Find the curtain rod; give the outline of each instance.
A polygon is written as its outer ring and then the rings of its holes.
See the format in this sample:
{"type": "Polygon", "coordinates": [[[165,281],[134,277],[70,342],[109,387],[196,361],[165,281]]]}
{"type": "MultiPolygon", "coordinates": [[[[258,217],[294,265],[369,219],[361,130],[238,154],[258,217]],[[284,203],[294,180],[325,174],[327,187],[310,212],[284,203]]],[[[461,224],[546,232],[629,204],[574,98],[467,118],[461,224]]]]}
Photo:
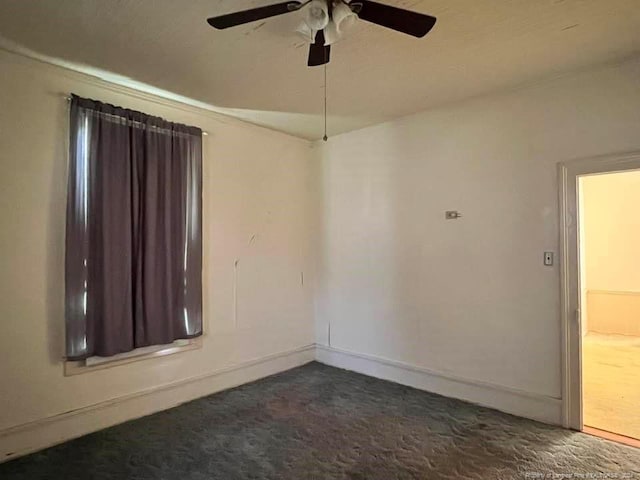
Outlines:
{"type": "MultiPolygon", "coordinates": [[[[73,97],[66,95],[64,97],[67,101],[71,101],[73,97]]],[[[207,131],[202,130],[202,134],[203,136],[207,136],[209,135],[207,131]]]]}

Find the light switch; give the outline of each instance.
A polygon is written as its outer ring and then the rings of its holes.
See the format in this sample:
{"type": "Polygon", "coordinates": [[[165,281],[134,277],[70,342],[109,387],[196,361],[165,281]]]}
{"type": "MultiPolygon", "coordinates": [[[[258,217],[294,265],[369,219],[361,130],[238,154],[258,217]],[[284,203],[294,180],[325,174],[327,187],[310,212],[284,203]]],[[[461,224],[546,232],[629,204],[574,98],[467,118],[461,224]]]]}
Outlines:
{"type": "Polygon", "coordinates": [[[552,252],[544,252],[544,265],[547,266],[552,266],[554,261],[554,253],[552,252]]]}

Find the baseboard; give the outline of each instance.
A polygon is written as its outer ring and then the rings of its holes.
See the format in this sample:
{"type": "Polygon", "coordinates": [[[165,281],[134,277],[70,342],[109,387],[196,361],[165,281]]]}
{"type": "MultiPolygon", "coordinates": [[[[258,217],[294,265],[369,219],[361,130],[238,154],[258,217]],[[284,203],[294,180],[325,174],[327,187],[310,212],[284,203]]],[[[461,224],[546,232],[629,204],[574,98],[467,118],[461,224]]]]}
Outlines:
{"type": "Polygon", "coordinates": [[[586,294],[587,298],[587,306],[586,310],[587,316],[586,321],[587,331],[604,334],[634,336],[640,336],[640,323],[637,321],[640,316],[640,292],[626,291],[618,291],[588,290],[586,294]]]}
{"type": "Polygon", "coordinates": [[[316,345],[316,360],[321,363],[398,383],[445,396],[463,400],[511,414],[559,426],[562,422],[561,411],[561,399],[518,390],[507,387],[453,376],[400,362],[369,355],[357,353],[321,345],[316,345]]]}
{"type": "Polygon", "coordinates": [[[356,353],[320,345],[308,345],[300,348],[271,355],[198,376],[163,385],[0,431],[0,463],[130,420],[158,412],[192,400],[303,365],[315,359],[322,363],[424,390],[446,396],[464,400],[515,415],[557,425],[561,424],[561,399],[554,398],[497,385],[456,377],[400,362],[369,355],[356,353]]]}
{"type": "Polygon", "coordinates": [[[120,423],[164,410],[186,402],[271,375],[302,365],[314,360],[315,345],[308,345],[292,350],[274,354],[202,375],[163,385],[67,412],[0,431],[0,462],[7,461],[120,423]]]}

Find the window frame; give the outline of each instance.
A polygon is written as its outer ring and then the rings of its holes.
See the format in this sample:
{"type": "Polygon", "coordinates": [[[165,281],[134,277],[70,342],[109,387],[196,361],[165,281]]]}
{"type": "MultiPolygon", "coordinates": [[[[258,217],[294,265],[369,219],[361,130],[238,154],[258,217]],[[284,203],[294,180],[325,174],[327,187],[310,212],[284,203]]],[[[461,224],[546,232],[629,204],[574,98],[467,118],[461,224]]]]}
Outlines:
{"type": "Polygon", "coordinates": [[[154,345],[147,347],[142,347],[110,357],[90,357],[84,360],[64,360],[64,376],[72,376],[106,369],[145,360],[162,357],[179,353],[200,349],[202,348],[204,333],[196,338],[176,340],[172,344],[160,345],[154,345]],[[92,363],[91,359],[101,359],[96,363],[92,363]]]}

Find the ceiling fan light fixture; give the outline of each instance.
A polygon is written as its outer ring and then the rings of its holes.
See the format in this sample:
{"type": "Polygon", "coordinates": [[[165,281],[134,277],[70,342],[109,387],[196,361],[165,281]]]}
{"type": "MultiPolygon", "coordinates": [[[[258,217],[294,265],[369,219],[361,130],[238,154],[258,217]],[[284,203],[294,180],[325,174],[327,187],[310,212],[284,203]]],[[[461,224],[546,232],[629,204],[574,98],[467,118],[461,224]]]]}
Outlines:
{"type": "Polygon", "coordinates": [[[335,43],[341,39],[341,36],[336,23],[331,19],[328,24],[324,29],[324,35],[325,41],[324,45],[327,46],[331,45],[335,43]]]}
{"type": "Polygon", "coordinates": [[[356,23],[358,19],[356,12],[355,14],[348,5],[340,1],[333,6],[332,13],[332,22],[336,25],[336,29],[339,34],[343,34],[353,27],[356,23]]]}
{"type": "Polygon", "coordinates": [[[316,31],[310,28],[306,21],[302,21],[296,30],[297,34],[308,43],[314,43],[316,34],[316,31]]]}
{"type": "Polygon", "coordinates": [[[327,4],[325,0],[312,0],[307,10],[307,15],[306,22],[310,29],[317,31],[325,28],[329,22],[329,13],[327,4]]]}

